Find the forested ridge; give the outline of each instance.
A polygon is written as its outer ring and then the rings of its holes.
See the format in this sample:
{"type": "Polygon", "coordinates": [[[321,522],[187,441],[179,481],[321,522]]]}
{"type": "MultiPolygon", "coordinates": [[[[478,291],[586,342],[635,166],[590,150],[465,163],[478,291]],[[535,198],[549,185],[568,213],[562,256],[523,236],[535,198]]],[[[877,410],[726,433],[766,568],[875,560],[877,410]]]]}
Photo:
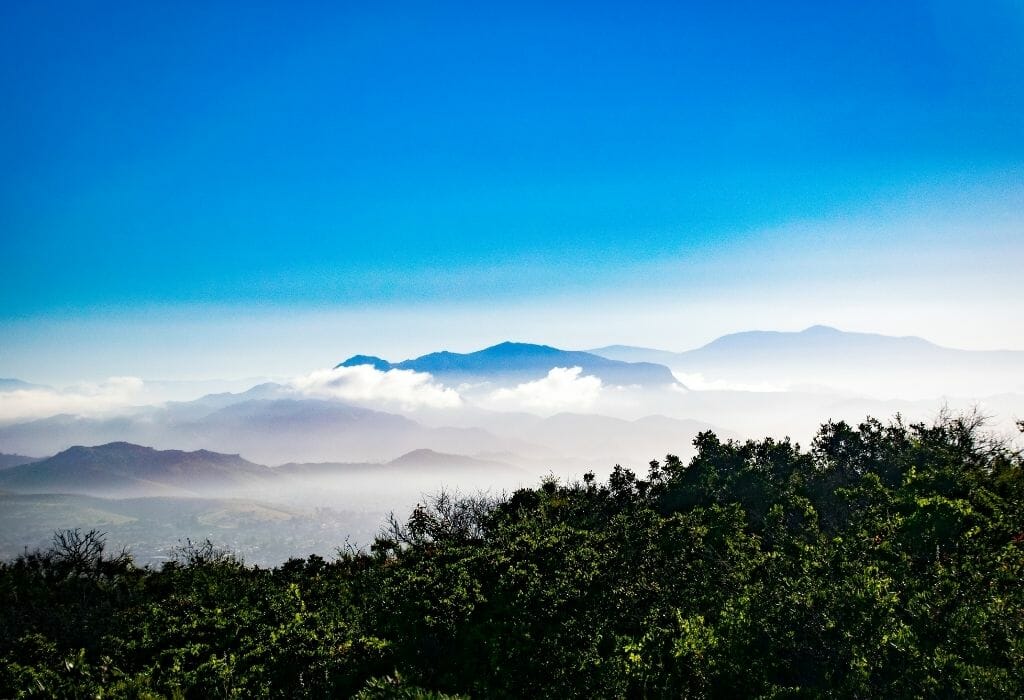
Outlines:
{"type": "Polygon", "coordinates": [[[645,475],[617,467],[605,483],[588,474],[580,483],[545,482],[503,497],[440,497],[389,524],[368,550],[342,549],[335,559],[294,559],[275,569],[253,568],[208,543],[182,546],[178,559],[158,569],[136,567],[127,554],[104,552],[97,533],[59,532],[52,548],[0,565],[0,697],[635,697],[1023,697],[1024,686],[1024,464],[1013,444],[988,435],[974,416],[944,416],[931,425],[900,422],[826,423],[807,450],[787,441],[722,441],[710,431],[696,437],[697,455],[686,464],[672,455],[651,464],[645,475]]]}

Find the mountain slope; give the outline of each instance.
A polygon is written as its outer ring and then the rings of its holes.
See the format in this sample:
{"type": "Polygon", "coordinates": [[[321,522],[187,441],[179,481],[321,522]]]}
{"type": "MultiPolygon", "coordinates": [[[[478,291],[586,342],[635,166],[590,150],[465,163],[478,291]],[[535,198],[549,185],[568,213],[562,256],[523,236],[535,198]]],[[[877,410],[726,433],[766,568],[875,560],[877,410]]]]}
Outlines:
{"type": "Polygon", "coordinates": [[[17,454],[6,454],[0,453],[0,470],[3,470],[22,465],[40,461],[40,458],[35,458],[17,454]]]}
{"type": "Polygon", "coordinates": [[[337,366],[370,365],[380,370],[399,369],[429,373],[448,382],[471,382],[518,383],[542,378],[554,367],[581,367],[584,374],[600,377],[605,384],[653,386],[677,383],[671,372],[666,366],[645,362],[624,362],[599,356],[588,352],[562,350],[548,346],[522,343],[505,342],[476,352],[463,354],[443,351],[396,363],[392,363],[377,357],[358,355],[343,362],[337,366]]]}

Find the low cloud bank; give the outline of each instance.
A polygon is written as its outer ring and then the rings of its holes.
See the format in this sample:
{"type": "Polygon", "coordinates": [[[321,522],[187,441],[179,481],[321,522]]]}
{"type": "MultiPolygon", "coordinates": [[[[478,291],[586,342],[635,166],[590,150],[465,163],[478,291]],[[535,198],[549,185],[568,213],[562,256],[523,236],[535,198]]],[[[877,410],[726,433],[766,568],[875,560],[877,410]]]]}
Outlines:
{"type": "Polygon", "coordinates": [[[462,398],[457,391],[436,382],[431,374],[397,369],[381,371],[369,365],[356,366],[319,370],[293,380],[290,385],[299,393],[309,396],[361,402],[395,404],[406,410],[413,410],[417,408],[454,408],[462,405],[462,398]]]}
{"type": "Polygon", "coordinates": [[[582,368],[577,366],[569,368],[561,367],[552,368],[545,378],[520,384],[513,388],[503,388],[492,393],[490,397],[491,402],[509,408],[513,406],[549,411],[566,410],[585,410],[591,408],[600,398],[602,390],[602,381],[598,376],[582,375],[582,368]]]}
{"type": "Polygon", "coordinates": [[[72,414],[82,416],[94,416],[108,414],[140,402],[143,398],[144,381],[135,377],[113,377],[98,383],[81,383],[62,389],[35,386],[0,392],[0,423],[9,423],[37,419],[60,414],[72,414]]]}

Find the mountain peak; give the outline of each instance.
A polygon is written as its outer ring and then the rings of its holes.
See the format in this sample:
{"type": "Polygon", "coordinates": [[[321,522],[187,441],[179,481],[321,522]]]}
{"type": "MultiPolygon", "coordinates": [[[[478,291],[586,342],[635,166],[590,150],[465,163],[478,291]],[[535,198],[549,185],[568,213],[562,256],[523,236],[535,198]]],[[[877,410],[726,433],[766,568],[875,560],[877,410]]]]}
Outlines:
{"type": "Polygon", "coordinates": [[[539,355],[559,353],[561,351],[553,347],[545,345],[519,342],[509,341],[504,342],[491,346],[471,354],[514,355],[539,355]]]}
{"type": "Polygon", "coordinates": [[[75,445],[70,447],[54,455],[54,458],[69,456],[79,457],[85,455],[91,455],[96,456],[120,454],[128,454],[135,455],[155,452],[154,448],[144,446],[124,441],[116,441],[95,446],[75,445]]]}
{"type": "Polygon", "coordinates": [[[414,462],[418,463],[427,462],[434,462],[441,461],[452,458],[453,456],[427,448],[419,448],[408,452],[396,458],[389,463],[392,465],[414,462]]]}
{"type": "Polygon", "coordinates": [[[392,364],[384,359],[375,356],[365,355],[356,355],[335,366],[335,369],[342,367],[350,367],[364,365],[370,365],[380,371],[387,371],[392,368],[392,364]]]}

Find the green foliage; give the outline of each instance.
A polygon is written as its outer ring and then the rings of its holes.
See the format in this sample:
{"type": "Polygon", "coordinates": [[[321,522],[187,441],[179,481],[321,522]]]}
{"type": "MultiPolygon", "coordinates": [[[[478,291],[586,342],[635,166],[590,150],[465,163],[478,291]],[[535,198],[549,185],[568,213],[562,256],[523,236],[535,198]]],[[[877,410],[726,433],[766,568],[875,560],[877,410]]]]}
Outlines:
{"type": "Polygon", "coordinates": [[[101,533],[59,532],[52,548],[0,565],[0,697],[343,697],[376,698],[525,697],[1022,697],[1024,692],[1024,470],[1020,452],[985,434],[976,418],[944,416],[933,425],[827,423],[807,451],[786,440],[723,442],[710,432],[696,437],[697,456],[687,464],[672,456],[651,464],[645,478],[618,466],[604,484],[587,475],[582,483],[562,484],[553,479],[498,499],[440,497],[388,525],[368,552],[344,551],[333,562],[314,556],[269,570],[251,567],[209,543],[185,543],[176,559],[159,570],[139,569],[126,554],[105,555],[101,533]]]}

